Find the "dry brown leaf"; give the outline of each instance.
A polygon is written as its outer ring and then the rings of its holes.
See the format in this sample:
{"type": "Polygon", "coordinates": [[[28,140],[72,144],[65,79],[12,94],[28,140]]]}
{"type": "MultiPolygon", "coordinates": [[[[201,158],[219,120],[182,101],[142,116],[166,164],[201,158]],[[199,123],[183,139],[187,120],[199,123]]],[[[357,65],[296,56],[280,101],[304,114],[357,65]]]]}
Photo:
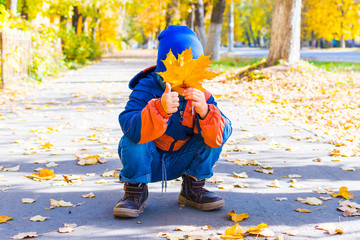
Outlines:
{"type": "Polygon", "coordinates": [[[38,237],[38,236],[37,232],[28,232],[24,233],[20,233],[10,238],[13,239],[19,239],[30,238],[34,238],[38,237]]]}
{"type": "Polygon", "coordinates": [[[236,188],[248,188],[249,186],[249,184],[245,183],[237,183],[233,184],[233,187],[236,188]]]}
{"type": "Polygon", "coordinates": [[[289,199],[285,197],[284,197],[277,197],[276,200],[279,201],[285,201],[289,199]]]}
{"type": "Polygon", "coordinates": [[[194,226],[190,225],[182,225],[184,226],[179,226],[174,229],[177,231],[189,232],[197,230],[198,228],[194,226]]]}
{"type": "Polygon", "coordinates": [[[83,195],[82,194],[82,198],[94,198],[95,196],[93,192],[90,192],[90,193],[83,195]]]}
{"type": "Polygon", "coordinates": [[[300,233],[299,232],[294,230],[295,231],[288,231],[283,233],[287,235],[290,236],[296,236],[300,233]]]}
{"type": "Polygon", "coordinates": [[[240,178],[248,178],[248,176],[246,172],[237,173],[233,172],[234,176],[233,174],[233,177],[240,178]]]}
{"type": "Polygon", "coordinates": [[[208,240],[209,238],[209,236],[208,235],[194,234],[190,234],[186,235],[187,239],[185,240],[208,240]]]}
{"type": "Polygon", "coordinates": [[[206,231],[211,230],[211,226],[207,225],[203,225],[205,226],[201,227],[202,230],[206,231]]]}
{"type": "Polygon", "coordinates": [[[297,208],[296,210],[297,212],[306,213],[311,213],[311,210],[307,209],[303,209],[297,208]]]}
{"type": "Polygon", "coordinates": [[[111,170],[113,171],[108,171],[103,173],[101,176],[106,177],[119,177],[119,174],[117,174],[116,175],[115,170],[111,170]]]}
{"type": "Polygon", "coordinates": [[[110,182],[103,179],[99,179],[101,180],[98,180],[94,183],[99,184],[106,184],[110,182]]]}
{"type": "Polygon", "coordinates": [[[215,175],[214,175],[212,177],[206,180],[207,182],[212,183],[220,183],[225,181],[220,177],[215,175]]]}
{"type": "Polygon", "coordinates": [[[268,185],[269,187],[280,188],[281,186],[278,180],[277,179],[275,180],[268,185]]]}
{"type": "Polygon", "coordinates": [[[320,230],[324,230],[328,232],[329,234],[333,235],[338,234],[342,234],[344,233],[342,229],[337,227],[332,223],[323,223],[325,224],[320,224],[315,227],[320,230]]]}
{"type": "Polygon", "coordinates": [[[42,169],[39,173],[34,173],[30,175],[26,175],[24,176],[32,179],[35,180],[40,180],[38,181],[45,180],[50,180],[56,176],[53,171],[54,170],[48,169],[44,169],[46,168],[42,169]]]}
{"type": "Polygon", "coordinates": [[[50,162],[44,165],[49,168],[54,167],[56,167],[60,165],[54,162],[50,162]]]}
{"type": "Polygon", "coordinates": [[[36,199],[28,198],[22,198],[21,201],[22,203],[27,204],[33,203],[37,200],[36,199]]]}
{"type": "Polygon", "coordinates": [[[13,172],[21,170],[20,169],[20,165],[16,165],[18,166],[7,168],[3,168],[3,171],[13,172]]]}
{"type": "Polygon", "coordinates": [[[260,236],[265,237],[272,237],[276,234],[274,232],[268,229],[268,225],[264,223],[260,223],[256,228],[252,227],[246,231],[247,234],[260,236]]]}
{"type": "Polygon", "coordinates": [[[46,220],[48,218],[46,217],[42,217],[41,215],[37,215],[35,216],[30,218],[30,221],[37,222],[41,222],[46,220]]]}
{"type": "Polygon", "coordinates": [[[228,184],[221,184],[217,186],[219,189],[226,190],[230,190],[234,188],[234,185],[228,184]]]}
{"type": "Polygon", "coordinates": [[[58,201],[53,199],[50,199],[50,203],[51,207],[49,208],[64,207],[74,207],[74,205],[70,202],[66,202],[63,200],[62,199],[58,201]]]}
{"type": "Polygon", "coordinates": [[[296,174],[289,174],[288,177],[289,178],[293,179],[294,178],[300,178],[303,176],[296,174]]]}
{"type": "Polygon", "coordinates": [[[355,168],[349,167],[341,167],[342,170],[347,171],[355,171],[355,168]]]}

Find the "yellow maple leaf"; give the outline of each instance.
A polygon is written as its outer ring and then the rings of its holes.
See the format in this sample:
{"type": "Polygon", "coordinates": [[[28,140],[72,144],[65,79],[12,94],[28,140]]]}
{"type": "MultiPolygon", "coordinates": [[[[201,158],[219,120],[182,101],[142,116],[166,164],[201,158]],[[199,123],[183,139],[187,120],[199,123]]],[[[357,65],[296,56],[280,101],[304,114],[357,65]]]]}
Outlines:
{"type": "Polygon", "coordinates": [[[225,232],[225,234],[220,237],[223,239],[242,239],[245,233],[244,229],[237,223],[231,227],[226,229],[225,232]]]}
{"type": "Polygon", "coordinates": [[[229,212],[228,215],[230,215],[233,222],[234,221],[236,223],[240,221],[242,221],[250,216],[249,215],[248,213],[236,214],[235,210],[233,210],[229,212]]]}
{"type": "Polygon", "coordinates": [[[354,195],[346,190],[348,190],[348,188],[344,186],[339,189],[339,193],[335,194],[337,193],[333,193],[332,196],[335,197],[342,197],[348,200],[349,199],[354,199],[354,195]]]}
{"type": "Polygon", "coordinates": [[[193,59],[191,48],[185,50],[179,55],[177,60],[170,49],[166,59],[163,62],[166,68],[166,72],[159,72],[158,74],[162,77],[164,82],[169,82],[172,88],[183,85],[185,87],[192,87],[204,91],[204,88],[202,87],[202,83],[205,79],[210,80],[219,75],[219,74],[212,72],[206,70],[211,62],[209,59],[211,57],[202,55],[196,59],[193,59]]]}
{"type": "Polygon", "coordinates": [[[1,216],[0,214],[0,223],[4,223],[8,221],[9,220],[13,219],[13,217],[5,216],[1,216]]]}
{"type": "Polygon", "coordinates": [[[259,224],[256,228],[252,227],[246,231],[246,233],[253,234],[259,234],[263,229],[268,228],[268,225],[264,223],[260,223],[262,224],[259,224]]]}
{"type": "Polygon", "coordinates": [[[24,176],[32,179],[41,180],[50,180],[56,176],[53,171],[54,170],[48,169],[43,169],[38,173],[34,173],[30,175],[26,175],[24,176]]]}

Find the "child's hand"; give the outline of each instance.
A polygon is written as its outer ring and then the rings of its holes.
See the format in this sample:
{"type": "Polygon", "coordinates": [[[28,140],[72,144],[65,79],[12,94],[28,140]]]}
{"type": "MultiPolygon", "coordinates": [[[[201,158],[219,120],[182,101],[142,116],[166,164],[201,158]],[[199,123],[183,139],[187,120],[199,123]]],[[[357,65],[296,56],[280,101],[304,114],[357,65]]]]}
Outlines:
{"type": "Polygon", "coordinates": [[[161,104],[164,110],[167,114],[169,114],[177,112],[179,104],[179,100],[178,93],[176,92],[171,92],[171,85],[168,83],[166,83],[166,88],[161,98],[161,104]]]}
{"type": "Polygon", "coordinates": [[[197,89],[190,87],[185,90],[184,91],[183,96],[184,96],[186,100],[191,100],[192,105],[195,109],[196,112],[200,115],[201,119],[204,119],[207,115],[209,110],[208,105],[206,102],[205,96],[203,92],[197,89]]]}

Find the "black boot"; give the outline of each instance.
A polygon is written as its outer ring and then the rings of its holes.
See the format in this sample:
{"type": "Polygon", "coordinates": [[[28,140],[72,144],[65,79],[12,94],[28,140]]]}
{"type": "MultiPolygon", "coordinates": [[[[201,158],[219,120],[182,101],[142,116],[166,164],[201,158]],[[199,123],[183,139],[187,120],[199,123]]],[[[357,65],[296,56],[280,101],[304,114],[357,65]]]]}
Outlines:
{"type": "Polygon", "coordinates": [[[113,211],[114,216],[119,217],[138,217],[140,213],[142,213],[144,209],[146,206],[148,195],[148,191],[147,184],[145,183],[125,183],[124,185],[124,189],[125,193],[121,200],[117,203],[113,211]]]}
{"type": "Polygon", "coordinates": [[[183,175],[182,177],[183,179],[181,191],[178,200],[180,204],[192,206],[201,210],[211,210],[218,209],[224,206],[225,204],[224,200],[220,197],[209,191],[204,188],[205,183],[205,179],[199,180],[192,176],[188,175],[183,175]]]}

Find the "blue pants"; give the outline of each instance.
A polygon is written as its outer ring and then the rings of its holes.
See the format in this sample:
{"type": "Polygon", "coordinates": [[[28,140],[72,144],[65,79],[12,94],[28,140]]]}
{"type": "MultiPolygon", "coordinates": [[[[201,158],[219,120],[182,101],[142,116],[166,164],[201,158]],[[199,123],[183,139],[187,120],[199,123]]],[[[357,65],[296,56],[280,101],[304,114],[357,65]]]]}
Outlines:
{"type": "Polygon", "coordinates": [[[123,165],[123,168],[120,173],[120,180],[124,182],[137,183],[145,183],[176,179],[183,174],[189,174],[199,179],[210,178],[213,174],[212,168],[219,158],[222,148],[223,147],[211,148],[205,144],[203,138],[199,135],[193,135],[182,148],[174,152],[169,152],[163,151],[157,148],[154,142],[150,142],[142,144],[137,144],[130,140],[128,137],[124,136],[120,140],[118,152],[123,165]]]}

